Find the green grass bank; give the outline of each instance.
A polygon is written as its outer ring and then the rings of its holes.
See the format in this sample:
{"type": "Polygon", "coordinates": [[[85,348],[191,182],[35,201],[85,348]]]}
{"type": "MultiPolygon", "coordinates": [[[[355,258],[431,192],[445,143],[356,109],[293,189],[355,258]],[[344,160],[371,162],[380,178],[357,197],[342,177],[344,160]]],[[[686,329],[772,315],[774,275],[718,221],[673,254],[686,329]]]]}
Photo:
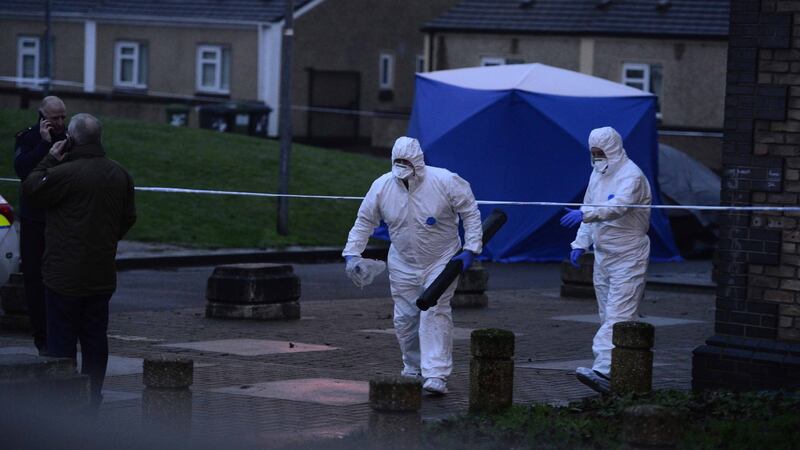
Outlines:
{"type": "MultiPolygon", "coordinates": [[[[359,201],[291,199],[289,205],[289,236],[279,236],[276,231],[276,199],[173,193],[137,192],[138,221],[125,239],[212,248],[237,247],[280,247],[290,245],[317,246],[343,246],[359,205],[359,201]]],[[[119,162],[129,170],[137,186],[165,187],[254,192],[278,192],[279,146],[277,141],[211,131],[100,117],[104,124],[103,141],[109,157],[119,162]]],[[[302,145],[292,145],[290,193],[353,196],[363,196],[374,179],[389,169],[389,153],[385,159],[302,145]]],[[[0,141],[7,157],[0,158],[0,177],[17,178],[13,168],[14,133],[35,123],[36,111],[0,110],[0,141]]],[[[18,197],[18,183],[1,182],[0,193],[16,207],[18,197]]]]}

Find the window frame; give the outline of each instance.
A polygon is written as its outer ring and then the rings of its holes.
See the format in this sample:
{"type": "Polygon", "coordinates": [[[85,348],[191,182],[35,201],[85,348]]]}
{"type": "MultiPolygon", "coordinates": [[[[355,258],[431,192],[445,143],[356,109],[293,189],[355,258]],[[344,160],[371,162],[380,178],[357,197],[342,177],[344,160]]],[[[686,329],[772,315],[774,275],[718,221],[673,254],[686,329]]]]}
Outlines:
{"type": "Polygon", "coordinates": [[[140,68],[144,65],[142,48],[144,44],[140,42],[128,40],[115,41],[114,52],[114,77],[113,84],[115,88],[138,89],[146,89],[147,85],[146,80],[139,79],[144,77],[140,77],[140,68]],[[131,74],[133,79],[130,81],[122,81],[122,64],[123,60],[132,60],[132,70],[131,74]],[[122,55],[123,48],[132,48],[134,52],[130,55],[122,55]]]}
{"type": "Polygon", "coordinates": [[[663,93],[663,66],[660,64],[625,62],[622,67],[622,84],[653,94],[656,98],[657,104],[656,116],[660,121],[662,118],[661,105],[663,93]],[[656,93],[653,84],[653,79],[652,74],[653,70],[653,66],[661,66],[661,75],[662,79],[661,83],[660,93],[656,93]],[[628,70],[641,70],[643,74],[642,78],[628,77],[628,70]],[[632,86],[629,83],[641,84],[644,87],[632,86]]]}
{"type": "Polygon", "coordinates": [[[425,72],[426,60],[425,55],[421,54],[417,54],[419,55],[416,55],[415,64],[415,68],[417,73],[423,73],[425,72]]]}
{"type": "Polygon", "coordinates": [[[390,90],[394,89],[395,56],[392,53],[384,52],[379,53],[379,67],[378,73],[379,89],[384,90],[390,90]]]}
{"type": "Polygon", "coordinates": [[[224,62],[226,49],[228,52],[228,60],[229,58],[228,71],[231,67],[230,60],[230,48],[224,45],[214,44],[200,44],[197,46],[196,59],[196,77],[195,88],[197,92],[221,95],[230,95],[230,80],[231,76],[230,72],[226,75],[229,81],[227,87],[224,86],[223,79],[223,70],[226,68],[224,62]],[[203,85],[203,66],[208,63],[214,64],[214,86],[203,85]],[[216,56],[211,60],[205,59],[203,55],[206,52],[213,52],[216,56]]]}
{"type": "Polygon", "coordinates": [[[627,86],[642,90],[642,91],[649,92],[650,84],[650,64],[642,63],[623,63],[622,74],[622,83],[627,86]],[[642,78],[630,77],[628,75],[628,70],[641,70],[643,74],[642,78]],[[632,86],[630,83],[642,84],[642,87],[632,86]]]}
{"type": "Polygon", "coordinates": [[[18,87],[41,88],[41,73],[40,73],[42,58],[42,39],[37,36],[25,35],[27,36],[18,36],[17,41],[17,80],[16,84],[18,87]],[[24,60],[26,56],[33,56],[34,60],[34,77],[26,77],[24,73],[24,60]],[[33,50],[27,48],[22,44],[26,42],[32,42],[36,44],[33,50]]]}

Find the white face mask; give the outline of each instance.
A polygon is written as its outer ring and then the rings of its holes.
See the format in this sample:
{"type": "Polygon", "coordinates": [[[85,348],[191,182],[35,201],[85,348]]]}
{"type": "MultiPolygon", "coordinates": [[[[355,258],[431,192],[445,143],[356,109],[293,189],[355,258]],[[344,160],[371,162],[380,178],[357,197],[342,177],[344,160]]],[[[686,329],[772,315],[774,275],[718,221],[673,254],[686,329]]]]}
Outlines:
{"type": "Polygon", "coordinates": [[[404,164],[394,163],[392,167],[392,171],[393,175],[402,180],[406,180],[414,175],[414,169],[412,166],[408,166],[404,164]]]}
{"type": "Polygon", "coordinates": [[[608,167],[608,159],[606,158],[594,158],[593,157],[592,162],[593,169],[597,172],[601,174],[603,174],[607,171],[608,167]]]}

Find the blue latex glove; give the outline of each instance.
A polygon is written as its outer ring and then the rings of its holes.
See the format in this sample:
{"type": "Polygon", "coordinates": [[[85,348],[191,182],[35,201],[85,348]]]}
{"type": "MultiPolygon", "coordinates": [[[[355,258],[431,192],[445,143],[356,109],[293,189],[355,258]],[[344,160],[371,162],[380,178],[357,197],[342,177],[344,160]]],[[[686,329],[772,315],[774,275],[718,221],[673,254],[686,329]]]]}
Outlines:
{"type": "Polygon", "coordinates": [[[584,249],[579,248],[577,249],[573,249],[570,253],[570,257],[569,255],[570,262],[574,267],[579,268],[580,268],[579,258],[587,251],[584,249]]]}
{"type": "Polygon", "coordinates": [[[360,257],[353,255],[347,255],[344,257],[346,264],[346,271],[347,271],[351,270],[356,272],[356,273],[360,272],[360,269],[357,264],[360,259],[360,257]],[[358,260],[357,260],[351,264],[351,260],[355,259],[353,258],[358,258],[358,260]]]}
{"type": "Polygon", "coordinates": [[[562,227],[571,228],[581,223],[583,219],[583,213],[580,209],[576,209],[564,208],[568,212],[561,218],[560,223],[562,227]]]}
{"type": "Polygon", "coordinates": [[[463,265],[462,272],[465,272],[472,264],[474,259],[474,255],[470,250],[465,250],[460,253],[452,258],[451,260],[457,260],[461,261],[463,265]]]}

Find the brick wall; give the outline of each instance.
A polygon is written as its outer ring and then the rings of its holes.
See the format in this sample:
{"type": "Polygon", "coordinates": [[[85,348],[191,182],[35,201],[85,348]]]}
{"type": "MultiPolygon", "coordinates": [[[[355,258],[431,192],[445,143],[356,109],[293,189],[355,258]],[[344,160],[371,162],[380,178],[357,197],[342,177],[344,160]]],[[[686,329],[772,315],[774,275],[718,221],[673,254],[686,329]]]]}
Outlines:
{"type": "MultiPolygon", "coordinates": [[[[718,284],[715,334],[693,352],[692,384],[695,389],[723,388],[736,389],[800,389],[800,213],[759,211],[727,213],[722,216],[716,270],[718,284]]],[[[728,205],[800,206],[800,54],[800,0],[731,0],[731,7],[723,154],[722,202],[728,205]]]]}
{"type": "MultiPolygon", "coordinates": [[[[800,54],[800,1],[762,0],[732,0],[723,154],[722,202],[731,205],[800,206],[800,54]]],[[[754,212],[750,213],[727,213],[722,220],[717,269],[719,286],[717,299],[716,330],[718,334],[738,337],[800,341],[800,242],[799,213],[754,212]]]]}

